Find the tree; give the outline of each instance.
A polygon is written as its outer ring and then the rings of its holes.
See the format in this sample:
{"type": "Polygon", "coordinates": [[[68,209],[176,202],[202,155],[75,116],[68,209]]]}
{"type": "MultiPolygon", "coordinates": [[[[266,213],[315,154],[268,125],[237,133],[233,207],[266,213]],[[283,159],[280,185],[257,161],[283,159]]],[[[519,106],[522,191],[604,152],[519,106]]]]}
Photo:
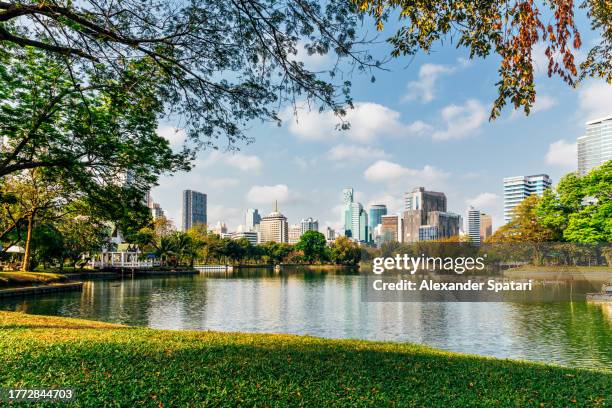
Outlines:
{"type": "MultiPolygon", "coordinates": [[[[29,46],[58,57],[70,71],[76,74],[86,72],[90,83],[100,76],[123,79],[126,75],[126,67],[133,63],[145,65],[146,69],[139,77],[151,76],[157,80],[148,84],[156,95],[164,98],[167,115],[182,118],[189,136],[196,144],[213,145],[222,137],[231,145],[240,140],[248,140],[242,130],[247,121],[255,119],[279,121],[277,107],[301,96],[341,113],[343,102],[348,102],[349,81],[335,84],[308,70],[297,55],[298,50],[313,54],[335,53],[338,58],[348,57],[351,64],[363,69],[377,65],[368,55],[352,47],[356,41],[356,24],[360,21],[350,2],[335,0],[323,6],[315,0],[246,0],[236,1],[194,0],[178,3],[155,0],[143,1],[128,0],[108,1],[85,0],[77,3],[65,1],[10,0],[0,2],[0,46],[29,46]]],[[[341,65],[331,66],[331,76],[339,72],[341,65]]]]}
{"type": "Polygon", "coordinates": [[[399,14],[399,20],[403,23],[395,35],[388,40],[393,47],[392,56],[415,55],[420,49],[429,54],[435,42],[456,39],[457,47],[466,47],[471,57],[486,57],[495,52],[500,56],[498,96],[492,107],[490,118],[496,118],[508,99],[517,109],[521,106],[528,115],[536,99],[533,48],[540,43],[546,48],[545,54],[548,60],[548,76],[557,75],[572,86],[579,77],[598,76],[612,84],[612,28],[609,23],[612,18],[612,12],[608,2],[596,0],[584,0],[580,8],[586,8],[593,29],[601,31],[601,41],[590,50],[588,57],[581,65],[582,73],[578,73],[574,54],[581,46],[581,39],[574,18],[574,6],[572,1],[558,0],[539,2],[518,0],[502,1],[448,1],[352,0],[362,13],[367,13],[375,18],[377,29],[381,31],[386,20],[399,14]]]}
{"type": "Polygon", "coordinates": [[[361,252],[358,244],[347,237],[341,236],[331,243],[330,248],[330,253],[332,261],[337,264],[350,265],[356,265],[360,262],[361,256],[361,252]]]}
{"type": "Polygon", "coordinates": [[[530,243],[552,241],[558,238],[556,231],[543,225],[542,221],[542,217],[537,211],[540,198],[535,194],[526,198],[518,205],[514,208],[512,220],[501,227],[490,237],[489,242],[532,242],[530,243]]]}
{"type": "Polygon", "coordinates": [[[317,231],[306,231],[300,238],[299,242],[295,246],[295,248],[303,252],[303,257],[306,262],[312,263],[316,261],[321,261],[325,259],[326,251],[326,240],[324,235],[317,231]]]}
{"type": "Polygon", "coordinates": [[[109,238],[111,233],[110,228],[104,221],[96,219],[87,215],[77,215],[60,220],[57,224],[58,231],[61,235],[62,245],[62,262],[59,264],[62,269],[64,259],[68,259],[72,267],[76,267],[80,261],[82,269],[87,262],[81,262],[83,257],[102,250],[103,247],[109,243],[109,238]]]}

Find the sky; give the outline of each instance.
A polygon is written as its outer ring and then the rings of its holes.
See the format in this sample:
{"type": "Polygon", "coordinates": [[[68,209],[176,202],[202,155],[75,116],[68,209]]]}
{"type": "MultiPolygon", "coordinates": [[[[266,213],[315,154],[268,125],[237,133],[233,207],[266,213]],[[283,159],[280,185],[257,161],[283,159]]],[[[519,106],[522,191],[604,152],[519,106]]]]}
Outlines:
{"type": "MultiPolygon", "coordinates": [[[[354,187],[356,199],[368,209],[371,204],[386,204],[391,214],[402,211],[402,193],[418,186],[447,194],[448,210],[464,215],[470,205],[492,215],[494,229],[503,224],[503,177],[547,173],[555,184],[564,174],[577,170],[576,138],[584,134],[586,121],[612,114],[612,87],[601,80],[587,80],[574,90],[559,78],[547,76],[544,48],[538,45],[534,50],[536,69],[536,103],[530,115],[507,108],[498,119],[489,122],[489,113],[497,93],[497,58],[468,60],[466,50],[438,44],[431,53],[391,61],[384,67],[388,70],[375,72],[376,82],[370,82],[371,75],[354,74],[352,92],[355,108],[346,115],[352,129],[345,131],[335,130],[339,120],[329,112],[310,111],[302,105],[295,117],[290,106],[282,112],[283,124],[253,123],[246,134],[255,139],[253,144],[239,146],[239,152],[202,151],[198,155],[195,168],[191,172],[162,177],[157,187],[152,190],[153,199],[160,204],[168,217],[180,228],[182,189],[193,189],[207,194],[209,226],[223,220],[231,231],[243,223],[247,208],[257,208],[263,216],[273,211],[275,199],[291,225],[304,218],[313,217],[319,220],[320,231],[327,226],[339,229],[341,222],[342,188],[354,187]]],[[[180,148],[185,134],[172,123],[163,122],[157,132],[168,138],[175,149],[180,148]]],[[[301,55],[301,59],[313,70],[323,70],[334,63],[333,57],[301,55]]],[[[580,28],[584,45],[577,53],[580,62],[597,37],[583,20],[580,28]]],[[[375,51],[382,55],[389,51],[383,43],[375,51]]],[[[395,31],[391,28],[382,33],[382,37],[395,31]]]]}

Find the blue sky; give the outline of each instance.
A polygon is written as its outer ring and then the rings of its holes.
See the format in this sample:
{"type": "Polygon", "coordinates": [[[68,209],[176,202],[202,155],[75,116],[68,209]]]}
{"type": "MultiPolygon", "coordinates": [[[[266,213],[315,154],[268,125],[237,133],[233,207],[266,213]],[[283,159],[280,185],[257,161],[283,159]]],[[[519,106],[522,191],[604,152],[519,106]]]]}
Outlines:
{"type": "MultiPolygon", "coordinates": [[[[258,208],[264,215],[272,211],[275,199],[291,224],[310,216],[318,218],[321,230],[326,224],[338,228],[341,218],[341,190],[345,187],[354,187],[357,199],[367,207],[371,204],[386,204],[392,213],[400,211],[403,192],[418,186],[447,193],[449,210],[463,215],[470,204],[493,215],[494,229],[502,224],[502,178],[510,176],[547,173],[557,182],[561,176],[576,169],[575,141],[584,131],[586,121],[612,113],[612,87],[602,81],[588,80],[577,89],[570,88],[558,78],[547,78],[543,47],[535,48],[537,99],[530,117],[507,108],[500,119],[488,122],[489,112],[496,95],[497,61],[494,57],[484,60],[467,60],[467,51],[450,46],[437,45],[431,54],[392,61],[385,67],[390,71],[375,72],[376,81],[372,83],[369,75],[353,74],[352,95],[357,107],[347,115],[352,128],[348,131],[334,130],[338,120],[328,112],[300,110],[297,119],[286,109],[283,126],[254,123],[247,133],[256,140],[252,145],[242,145],[238,153],[200,152],[194,171],[163,178],[151,194],[180,228],[181,191],[188,188],[207,193],[209,225],[223,220],[231,230],[244,222],[246,208],[258,208]]],[[[177,148],[183,139],[181,131],[176,132],[172,123],[165,123],[157,130],[177,148]]],[[[308,67],[319,70],[333,64],[333,57],[302,57],[308,67]]],[[[583,49],[579,51],[579,62],[597,36],[582,25],[583,49]]],[[[389,49],[382,45],[375,52],[383,54],[389,49]]]]}

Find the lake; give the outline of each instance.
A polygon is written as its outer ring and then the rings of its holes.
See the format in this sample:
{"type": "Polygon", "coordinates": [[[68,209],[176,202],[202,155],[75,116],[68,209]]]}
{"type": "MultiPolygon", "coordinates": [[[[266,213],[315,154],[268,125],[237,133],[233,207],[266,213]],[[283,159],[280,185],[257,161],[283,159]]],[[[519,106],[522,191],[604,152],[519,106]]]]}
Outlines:
{"type": "MultiPolygon", "coordinates": [[[[364,302],[361,297],[364,277],[357,274],[293,270],[277,274],[268,270],[252,270],[226,274],[218,273],[170,277],[130,278],[118,280],[86,280],[82,292],[61,293],[29,298],[0,300],[0,309],[39,314],[74,317],[166,329],[178,329],[300,334],[331,338],[348,338],[419,343],[446,350],[504,358],[522,359],[590,368],[612,368],[612,318],[609,307],[588,304],[584,301],[545,303],[440,303],[364,302]]],[[[574,282],[555,286],[555,290],[571,290],[578,300],[585,291],[593,291],[593,283],[574,282]]]]}

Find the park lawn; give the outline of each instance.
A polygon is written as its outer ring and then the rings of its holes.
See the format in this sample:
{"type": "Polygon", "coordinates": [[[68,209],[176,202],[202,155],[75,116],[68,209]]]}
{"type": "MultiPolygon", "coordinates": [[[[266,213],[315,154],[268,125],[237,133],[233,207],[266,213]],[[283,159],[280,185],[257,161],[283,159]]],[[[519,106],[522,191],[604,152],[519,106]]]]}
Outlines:
{"type": "Polygon", "coordinates": [[[62,274],[38,272],[0,272],[0,289],[19,287],[35,286],[48,284],[65,282],[69,279],[62,274]]]}
{"type": "Polygon", "coordinates": [[[138,328],[74,319],[30,315],[12,312],[0,312],[0,387],[66,387],[75,389],[77,406],[105,407],[237,406],[372,406],[465,407],[469,406],[602,407],[611,404],[612,372],[583,370],[516,361],[486,358],[440,351],[418,345],[347,340],[335,340],[291,335],[174,331],[138,328]]]}

